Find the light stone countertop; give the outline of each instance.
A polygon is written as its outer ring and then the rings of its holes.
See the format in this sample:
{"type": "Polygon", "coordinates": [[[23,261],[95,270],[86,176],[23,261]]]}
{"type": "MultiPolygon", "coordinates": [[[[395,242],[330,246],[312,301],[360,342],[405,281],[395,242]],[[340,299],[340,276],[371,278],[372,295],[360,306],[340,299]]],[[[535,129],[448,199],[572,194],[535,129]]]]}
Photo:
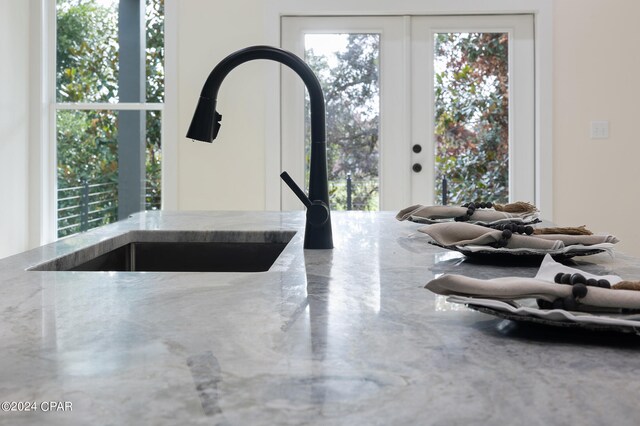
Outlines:
{"type": "MultiPolygon", "coordinates": [[[[640,337],[631,334],[594,332],[506,321],[450,303],[423,288],[430,279],[447,272],[485,278],[535,275],[536,266],[492,266],[475,264],[457,254],[430,245],[414,234],[419,224],[395,221],[393,212],[332,212],[335,250],[303,251],[303,212],[149,212],[0,261],[0,400],[5,401],[71,401],[71,412],[0,412],[0,424],[99,425],[103,424],[204,425],[278,425],[282,424],[397,425],[517,424],[636,425],[640,418],[640,354],[640,337]],[[133,230],[299,230],[269,272],[247,273],[99,272],[46,272],[25,269],[133,230]]],[[[640,278],[640,261],[618,253],[615,258],[602,254],[577,259],[578,267],[598,274],[613,273],[629,278],[640,278]]]]}

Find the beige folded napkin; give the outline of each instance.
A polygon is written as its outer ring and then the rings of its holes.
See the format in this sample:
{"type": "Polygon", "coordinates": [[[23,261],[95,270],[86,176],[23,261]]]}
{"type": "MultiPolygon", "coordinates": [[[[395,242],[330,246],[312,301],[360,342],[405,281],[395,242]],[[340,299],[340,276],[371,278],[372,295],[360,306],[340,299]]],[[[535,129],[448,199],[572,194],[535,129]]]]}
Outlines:
{"type": "Polygon", "coordinates": [[[582,244],[587,246],[604,243],[610,243],[614,244],[620,241],[618,238],[612,235],[577,235],[555,234],[535,234],[531,237],[550,240],[558,240],[563,242],[565,246],[582,244]]]}
{"type": "MultiPolygon", "coordinates": [[[[417,230],[428,235],[439,244],[446,246],[489,245],[494,243],[502,238],[502,231],[496,230],[479,225],[472,224],[464,222],[449,222],[447,223],[438,223],[421,227],[417,230]]],[[[564,248],[564,242],[556,240],[543,239],[532,236],[513,234],[509,239],[506,248],[513,249],[556,250],[564,248]]]]}
{"type": "Polygon", "coordinates": [[[579,269],[571,267],[559,262],[555,261],[551,255],[547,254],[543,259],[536,275],[534,278],[552,283],[555,283],[555,276],[559,273],[571,274],[578,273],[582,274],[585,278],[604,279],[608,281],[613,286],[615,286],[623,280],[619,276],[610,274],[608,275],[595,275],[579,269]]]}
{"type": "MultiPolygon", "coordinates": [[[[463,222],[449,222],[427,225],[422,227],[417,230],[426,234],[443,246],[491,245],[501,239],[502,231],[496,230],[479,225],[463,222]]],[[[618,239],[611,235],[581,235],[547,234],[522,235],[514,233],[508,240],[507,249],[556,250],[560,250],[566,246],[577,245],[588,246],[605,243],[617,243],[618,239]]]]}
{"type": "MultiPolygon", "coordinates": [[[[462,216],[467,213],[467,208],[458,206],[433,206],[413,205],[402,210],[396,215],[396,219],[401,221],[406,220],[412,220],[429,222],[434,221],[452,220],[456,217],[462,216]]],[[[538,218],[538,212],[516,213],[512,213],[497,211],[494,209],[476,209],[472,216],[470,217],[470,221],[475,222],[490,223],[502,221],[519,221],[528,222],[533,221],[538,218]]]]}
{"type": "MultiPolygon", "coordinates": [[[[426,288],[437,294],[446,295],[456,295],[504,300],[514,300],[528,298],[536,298],[552,301],[556,299],[572,295],[572,286],[554,283],[534,278],[507,277],[485,280],[472,278],[460,275],[446,274],[427,283],[426,288]]],[[[640,291],[607,289],[598,287],[588,287],[587,295],[580,300],[580,304],[597,307],[627,309],[640,309],[640,291]]]]}

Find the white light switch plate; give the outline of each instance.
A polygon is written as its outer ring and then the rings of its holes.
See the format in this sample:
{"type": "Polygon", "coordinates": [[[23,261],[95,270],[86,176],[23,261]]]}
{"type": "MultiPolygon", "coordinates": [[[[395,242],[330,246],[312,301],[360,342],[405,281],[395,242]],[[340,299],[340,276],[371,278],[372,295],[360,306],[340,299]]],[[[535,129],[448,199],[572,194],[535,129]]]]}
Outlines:
{"type": "Polygon", "coordinates": [[[607,139],[609,136],[609,121],[591,121],[591,131],[590,133],[591,139],[607,139]]]}

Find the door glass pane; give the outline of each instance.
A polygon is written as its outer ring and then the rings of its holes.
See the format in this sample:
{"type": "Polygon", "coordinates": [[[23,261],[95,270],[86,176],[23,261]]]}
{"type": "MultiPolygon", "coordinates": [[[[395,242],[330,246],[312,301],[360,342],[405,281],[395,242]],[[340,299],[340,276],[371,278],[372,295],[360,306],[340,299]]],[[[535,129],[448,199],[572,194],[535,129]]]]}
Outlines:
{"type": "MultiPolygon", "coordinates": [[[[344,34],[306,34],[305,39],[305,59],[319,78],[325,96],[327,128],[327,150],[330,201],[332,209],[377,210],[379,203],[379,34],[342,33],[344,34]]],[[[310,141],[310,132],[309,105],[307,100],[305,117],[306,137],[305,143],[306,163],[305,175],[308,189],[310,141]]]]}
{"type": "Polygon", "coordinates": [[[509,135],[508,131],[509,109],[508,33],[438,33],[434,35],[435,151],[435,203],[461,204],[469,201],[482,200],[504,203],[508,202],[509,176],[509,135]],[[446,201],[443,197],[443,178],[447,181],[446,201]]]}

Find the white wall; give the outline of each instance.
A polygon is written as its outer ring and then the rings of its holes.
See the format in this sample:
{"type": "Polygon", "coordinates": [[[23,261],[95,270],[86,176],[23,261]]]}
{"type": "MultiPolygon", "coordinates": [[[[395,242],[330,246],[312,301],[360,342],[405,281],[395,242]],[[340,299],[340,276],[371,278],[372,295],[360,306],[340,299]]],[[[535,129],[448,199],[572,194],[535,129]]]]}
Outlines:
{"type": "Polygon", "coordinates": [[[0,56],[3,60],[0,69],[0,244],[0,258],[26,250],[28,243],[28,188],[29,102],[29,1],[3,0],[0,3],[0,56]]]}
{"type": "Polygon", "coordinates": [[[640,229],[637,225],[640,206],[639,170],[640,166],[640,135],[638,129],[640,109],[640,52],[640,33],[637,22],[640,12],[640,2],[633,0],[559,0],[554,3],[554,220],[563,225],[586,225],[595,232],[611,232],[621,238],[620,250],[640,256],[640,229]],[[592,120],[608,120],[610,124],[610,138],[605,140],[592,140],[589,133],[592,120]]]}
{"type": "Polygon", "coordinates": [[[255,61],[243,64],[231,72],[222,85],[219,93],[217,109],[223,116],[221,129],[217,139],[211,144],[187,140],[185,136],[203,84],[214,66],[226,56],[236,50],[255,44],[264,44],[264,17],[263,2],[256,0],[215,1],[205,0],[179,0],[178,5],[178,144],[178,209],[183,210],[263,210],[265,203],[264,167],[265,145],[265,99],[266,85],[277,82],[267,82],[263,75],[267,67],[277,67],[276,63],[269,61],[255,61]]]}

